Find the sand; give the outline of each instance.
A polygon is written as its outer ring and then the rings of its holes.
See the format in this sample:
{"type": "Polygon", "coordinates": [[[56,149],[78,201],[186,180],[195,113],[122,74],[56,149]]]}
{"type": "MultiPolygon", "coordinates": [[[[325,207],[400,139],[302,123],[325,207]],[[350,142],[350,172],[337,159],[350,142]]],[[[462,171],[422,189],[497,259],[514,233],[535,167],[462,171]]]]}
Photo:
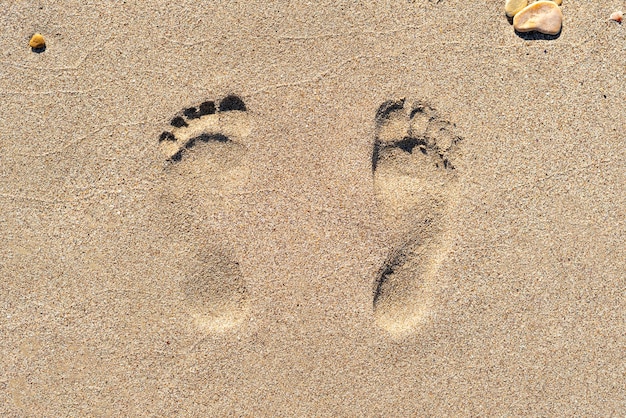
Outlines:
{"type": "Polygon", "coordinates": [[[167,2],[150,0],[99,4],[10,2],[4,7],[0,40],[0,174],[0,416],[623,416],[626,412],[626,164],[625,137],[626,63],[624,26],[606,20],[623,2],[563,2],[564,27],[558,36],[515,34],[500,2],[427,1],[369,2],[167,2]],[[217,112],[187,119],[184,110],[212,100],[217,112]],[[34,32],[44,34],[47,50],[34,54],[27,45],[34,32]],[[218,109],[228,96],[239,97],[246,108],[218,109]],[[188,126],[169,125],[179,115],[188,126]],[[158,141],[168,131],[176,140],[158,141]],[[170,159],[183,148],[180,161],[170,159]]]}

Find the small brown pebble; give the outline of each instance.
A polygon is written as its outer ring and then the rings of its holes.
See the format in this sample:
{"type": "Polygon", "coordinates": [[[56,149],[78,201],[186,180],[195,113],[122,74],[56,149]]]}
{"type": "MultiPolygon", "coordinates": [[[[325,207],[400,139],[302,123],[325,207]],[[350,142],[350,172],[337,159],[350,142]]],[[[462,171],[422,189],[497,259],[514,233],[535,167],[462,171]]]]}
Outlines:
{"type": "Polygon", "coordinates": [[[534,31],[550,35],[555,35],[559,33],[561,29],[563,16],[561,10],[555,2],[551,1],[539,1],[529,5],[517,13],[513,20],[514,29],[519,32],[527,32],[534,31]]]}
{"type": "Polygon", "coordinates": [[[617,22],[621,24],[623,19],[623,13],[620,11],[616,11],[612,13],[610,17],[610,20],[617,22]]]}
{"type": "Polygon", "coordinates": [[[30,47],[34,49],[39,49],[44,47],[45,46],[45,42],[44,38],[41,34],[37,33],[35,33],[31,38],[29,42],[30,47]]]}

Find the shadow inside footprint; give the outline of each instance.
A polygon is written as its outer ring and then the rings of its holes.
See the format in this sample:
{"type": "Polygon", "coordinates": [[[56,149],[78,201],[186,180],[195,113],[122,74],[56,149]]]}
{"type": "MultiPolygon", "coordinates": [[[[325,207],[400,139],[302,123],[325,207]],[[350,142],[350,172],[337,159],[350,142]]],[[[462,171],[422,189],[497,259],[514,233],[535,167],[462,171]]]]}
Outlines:
{"type": "Polygon", "coordinates": [[[183,114],[189,119],[195,119],[199,118],[203,116],[214,114],[216,111],[215,103],[212,101],[206,101],[200,104],[198,108],[194,107],[188,108],[183,111],[183,114]]]}
{"type": "Polygon", "coordinates": [[[228,111],[247,111],[246,107],[242,99],[235,95],[229,95],[220,102],[219,109],[221,112],[228,111]]]}
{"type": "Polygon", "coordinates": [[[167,160],[171,162],[178,162],[182,160],[186,151],[194,147],[198,142],[232,144],[249,134],[250,130],[246,106],[242,99],[235,95],[229,95],[222,99],[217,107],[214,101],[205,101],[197,107],[187,108],[170,120],[171,130],[162,132],[159,137],[159,143],[163,153],[167,156],[167,160]]]}

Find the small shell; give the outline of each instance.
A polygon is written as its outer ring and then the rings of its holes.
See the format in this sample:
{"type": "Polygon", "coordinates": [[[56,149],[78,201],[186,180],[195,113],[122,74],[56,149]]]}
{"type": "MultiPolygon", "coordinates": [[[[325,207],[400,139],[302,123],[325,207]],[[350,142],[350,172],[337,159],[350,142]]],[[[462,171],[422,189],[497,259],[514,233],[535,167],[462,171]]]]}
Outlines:
{"type": "Polygon", "coordinates": [[[45,46],[45,42],[44,38],[41,34],[37,33],[35,33],[31,38],[29,42],[30,47],[34,49],[39,49],[44,47],[45,46]]]}
{"type": "Polygon", "coordinates": [[[611,14],[610,19],[619,23],[622,23],[623,17],[623,13],[620,11],[616,11],[611,14]]]}

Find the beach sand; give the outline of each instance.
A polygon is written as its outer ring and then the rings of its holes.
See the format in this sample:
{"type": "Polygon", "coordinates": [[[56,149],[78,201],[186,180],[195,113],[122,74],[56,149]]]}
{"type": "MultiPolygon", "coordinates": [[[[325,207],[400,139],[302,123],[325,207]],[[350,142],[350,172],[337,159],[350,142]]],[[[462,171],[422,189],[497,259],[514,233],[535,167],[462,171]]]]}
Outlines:
{"type": "Polygon", "coordinates": [[[554,37],[515,34],[500,2],[427,1],[369,2],[167,2],[150,0],[85,5],[80,2],[8,2],[1,19],[0,122],[0,416],[623,416],[626,412],[626,146],[626,78],[626,27],[606,20],[623,2],[563,2],[563,32],[554,37]],[[46,50],[35,54],[27,45],[35,31],[46,37],[46,50]]]}

